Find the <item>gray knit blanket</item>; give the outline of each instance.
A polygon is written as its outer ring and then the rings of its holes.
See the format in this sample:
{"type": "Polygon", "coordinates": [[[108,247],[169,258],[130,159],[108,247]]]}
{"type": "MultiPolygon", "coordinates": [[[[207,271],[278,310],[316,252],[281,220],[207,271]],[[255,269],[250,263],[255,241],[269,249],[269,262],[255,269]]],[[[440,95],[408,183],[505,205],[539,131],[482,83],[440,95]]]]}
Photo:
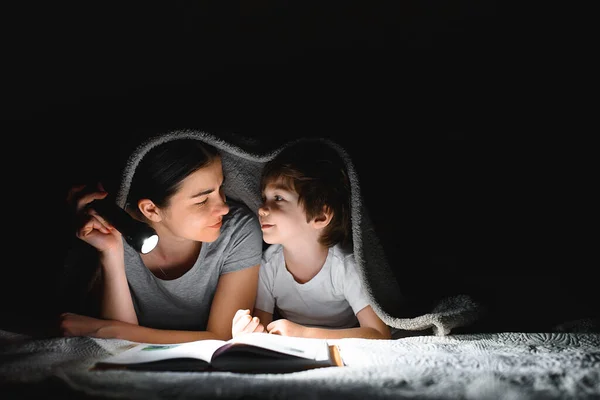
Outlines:
{"type": "MultiPolygon", "coordinates": [[[[351,185],[351,215],[354,251],[359,273],[370,298],[373,309],[387,325],[397,330],[412,331],[426,331],[437,336],[448,335],[454,328],[468,325],[480,317],[482,308],[467,295],[459,295],[443,299],[426,314],[411,318],[405,318],[407,312],[400,288],[384,254],[383,248],[370,220],[368,211],[363,202],[358,174],[348,152],[340,145],[330,140],[316,138],[336,149],[345,162],[351,185]]],[[[223,165],[225,178],[224,191],[227,197],[236,199],[244,203],[256,213],[261,203],[259,180],[263,165],[272,158],[285,146],[270,149],[260,143],[253,142],[247,138],[231,138],[225,139],[205,132],[192,130],[170,132],[150,138],[136,148],[125,164],[122,172],[121,181],[117,196],[117,204],[124,206],[137,165],[149,150],[161,143],[186,138],[194,138],[211,144],[220,149],[223,155],[223,165]]]]}
{"type": "Polygon", "coordinates": [[[88,369],[98,360],[127,348],[133,343],[115,339],[97,339],[82,337],[37,339],[0,330],[0,399],[42,398],[121,399],[143,400],[164,399],[458,399],[497,399],[516,400],[539,399],[600,399],[600,333],[508,333],[464,334],[412,336],[394,340],[350,339],[331,340],[331,344],[338,344],[345,366],[282,374],[240,374],[225,372],[180,372],[92,371],[88,369]]]}

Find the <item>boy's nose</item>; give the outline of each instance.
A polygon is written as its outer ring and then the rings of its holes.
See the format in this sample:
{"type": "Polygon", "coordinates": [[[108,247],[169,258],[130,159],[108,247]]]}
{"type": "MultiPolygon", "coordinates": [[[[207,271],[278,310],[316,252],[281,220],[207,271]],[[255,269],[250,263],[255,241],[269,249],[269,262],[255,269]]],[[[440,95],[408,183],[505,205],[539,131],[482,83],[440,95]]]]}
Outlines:
{"type": "Polygon", "coordinates": [[[263,217],[268,215],[268,210],[264,207],[260,207],[258,210],[258,212],[259,216],[263,216],[263,217]]]}

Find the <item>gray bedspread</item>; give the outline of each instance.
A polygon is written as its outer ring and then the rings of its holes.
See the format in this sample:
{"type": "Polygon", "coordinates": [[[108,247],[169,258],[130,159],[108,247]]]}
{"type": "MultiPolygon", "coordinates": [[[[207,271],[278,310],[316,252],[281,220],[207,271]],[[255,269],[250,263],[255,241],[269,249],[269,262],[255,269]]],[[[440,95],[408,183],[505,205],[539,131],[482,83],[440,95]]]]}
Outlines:
{"type": "Polygon", "coordinates": [[[168,372],[90,371],[89,367],[97,360],[127,348],[132,342],[81,337],[37,339],[0,330],[0,378],[2,398],[71,396],[80,398],[176,399],[202,399],[206,398],[233,399],[416,399],[600,399],[600,333],[529,333],[465,334],[414,336],[393,340],[343,339],[330,341],[338,344],[346,367],[321,369],[285,374],[240,374],[221,372],[168,372]]]}

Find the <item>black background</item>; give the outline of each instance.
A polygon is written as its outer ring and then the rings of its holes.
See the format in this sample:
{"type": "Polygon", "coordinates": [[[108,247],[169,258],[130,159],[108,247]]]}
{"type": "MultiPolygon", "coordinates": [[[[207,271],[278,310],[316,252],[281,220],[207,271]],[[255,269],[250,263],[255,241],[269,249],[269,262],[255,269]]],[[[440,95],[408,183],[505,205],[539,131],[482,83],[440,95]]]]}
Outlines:
{"type": "Polygon", "coordinates": [[[502,155],[511,112],[505,90],[511,78],[503,40],[511,29],[498,19],[494,1],[458,1],[322,2],[317,4],[284,1],[222,2],[179,1],[116,4],[99,2],[24,4],[20,9],[3,7],[3,59],[2,114],[5,174],[4,210],[12,241],[3,282],[8,325],[35,325],[52,315],[54,278],[62,262],[68,229],[62,207],[67,188],[74,183],[102,180],[109,191],[114,190],[122,162],[137,143],[146,136],[175,129],[194,128],[217,134],[250,137],[273,146],[299,136],[326,136],[342,144],[353,158],[360,178],[365,202],[398,281],[407,298],[407,317],[427,311],[443,296],[467,292],[488,307],[490,313],[472,329],[515,330],[548,330],[556,323],[595,314],[586,266],[578,266],[569,277],[554,273],[551,255],[527,252],[530,220],[513,220],[510,209],[522,195],[521,189],[507,182],[507,169],[513,161],[502,155]]]}

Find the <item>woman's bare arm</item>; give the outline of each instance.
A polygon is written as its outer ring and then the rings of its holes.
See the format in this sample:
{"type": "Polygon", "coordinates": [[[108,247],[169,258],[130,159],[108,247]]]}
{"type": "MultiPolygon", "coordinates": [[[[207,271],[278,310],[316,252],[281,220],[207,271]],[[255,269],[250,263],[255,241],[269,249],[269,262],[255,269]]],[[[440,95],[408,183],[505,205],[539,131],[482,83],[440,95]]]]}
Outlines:
{"type": "Polygon", "coordinates": [[[71,313],[61,314],[60,330],[64,336],[88,336],[102,338],[115,338],[138,342],[155,343],[160,344],[177,343],[207,339],[214,339],[227,340],[231,338],[232,317],[239,308],[252,309],[256,295],[259,265],[257,265],[246,269],[222,275],[219,280],[211,308],[208,324],[206,331],[166,330],[145,327],[134,324],[112,319],[99,319],[71,313]]]}
{"type": "Polygon", "coordinates": [[[102,273],[101,317],[105,319],[115,320],[125,322],[131,324],[138,325],[138,321],[126,276],[124,262],[124,254],[122,249],[115,251],[100,253],[100,261],[102,273]]]}
{"type": "Polygon", "coordinates": [[[221,339],[211,332],[205,331],[194,331],[172,330],[155,329],[127,323],[121,321],[100,319],[72,313],[65,313],[61,315],[60,329],[63,336],[87,336],[99,338],[112,338],[123,339],[136,342],[164,344],[185,342],[206,339],[221,339]]]}
{"type": "Polygon", "coordinates": [[[258,265],[238,271],[221,275],[212,304],[208,323],[207,330],[216,334],[225,341],[232,338],[232,323],[233,317],[239,309],[253,309],[256,297],[258,282],[259,265],[258,265]]]}

